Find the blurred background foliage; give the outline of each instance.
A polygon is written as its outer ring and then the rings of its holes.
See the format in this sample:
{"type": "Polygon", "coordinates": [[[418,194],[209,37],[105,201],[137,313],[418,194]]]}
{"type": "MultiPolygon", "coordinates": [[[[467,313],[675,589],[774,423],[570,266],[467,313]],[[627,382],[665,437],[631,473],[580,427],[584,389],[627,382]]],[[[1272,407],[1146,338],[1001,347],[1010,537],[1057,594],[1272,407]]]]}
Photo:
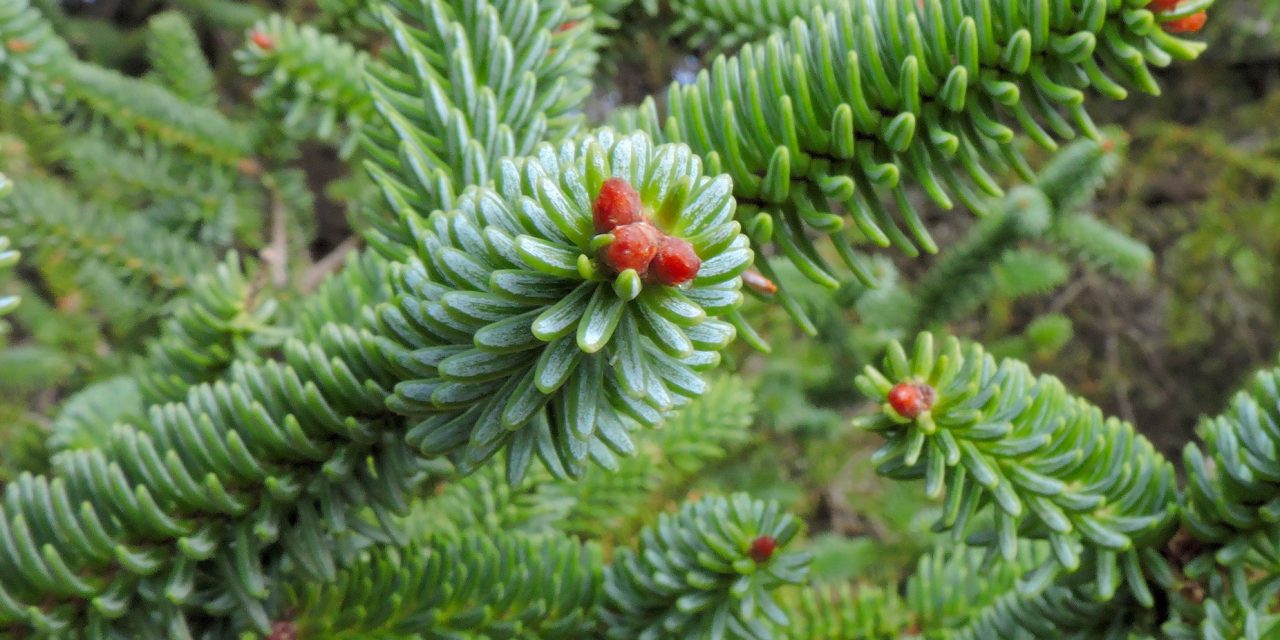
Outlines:
{"type": "MultiPolygon", "coordinates": [[[[853,376],[880,355],[887,342],[936,326],[992,345],[994,353],[1025,359],[1041,372],[1052,373],[1108,412],[1132,421],[1169,454],[1188,440],[1199,415],[1216,411],[1249,371],[1268,363],[1280,346],[1280,118],[1280,4],[1270,0],[1221,1],[1211,20],[1211,55],[1162,77],[1166,96],[1097,105],[1098,119],[1125,131],[1109,133],[1114,166],[1096,197],[1031,230],[1000,227],[1014,222],[930,210],[940,255],[912,260],[885,253],[873,262],[880,286],[871,289],[850,280],[834,297],[778,264],[815,324],[817,339],[808,337],[785,312],[763,300],[749,302],[748,316],[773,349],[766,355],[741,345],[729,363],[755,392],[755,415],[749,438],[726,438],[723,455],[703,456],[710,467],[676,481],[642,483],[654,506],[669,507],[691,493],[743,490],[779,501],[808,521],[818,581],[893,583],[933,541],[927,527],[937,512],[916,487],[885,482],[865,461],[879,442],[848,425],[860,402],[853,376]],[[1071,233],[1104,234],[1109,255],[1082,255],[1071,233]]],[[[59,180],[66,210],[79,211],[78,195],[128,211],[146,209],[191,245],[183,251],[207,269],[230,247],[254,254],[270,247],[274,214],[287,203],[289,270],[298,286],[275,286],[284,304],[320,270],[337,263],[354,235],[347,222],[366,189],[339,156],[340,144],[308,143],[270,160],[266,178],[250,165],[210,175],[174,166],[169,175],[113,192],[129,167],[90,166],[74,160],[99,151],[66,141],[64,128],[20,107],[0,106],[0,170],[18,181],[59,180]],[[184,185],[173,194],[157,190],[157,184],[184,185]]],[[[40,470],[48,457],[43,445],[50,431],[90,405],[66,402],[75,392],[125,372],[169,314],[174,264],[150,274],[124,251],[120,265],[135,277],[110,279],[67,254],[77,250],[111,262],[113,248],[77,246],[71,225],[64,251],[25,252],[18,274],[0,281],[1,292],[24,297],[0,340],[0,484],[22,470],[40,470]]],[[[267,3],[218,0],[41,0],[80,58],[136,75],[162,72],[147,65],[148,26],[159,12],[176,8],[192,18],[224,112],[253,122],[255,84],[241,76],[231,52],[242,45],[246,27],[273,10],[301,21],[323,16],[318,26],[377,51],[379,44],[356,10],[344,19],[337,0],[267,3]]],[[[760,34],[741,24],[742,37],[712,38],[663,0],[593,0],[607,29],[597,91],[585,108],[598,120],[614,108],[657,93],[672,80],[685,81],[723,49],[760,34]]],[[[245,317],[257,317],[251,301],[266,277],[250,265],[243,294],[245,317]]]]}

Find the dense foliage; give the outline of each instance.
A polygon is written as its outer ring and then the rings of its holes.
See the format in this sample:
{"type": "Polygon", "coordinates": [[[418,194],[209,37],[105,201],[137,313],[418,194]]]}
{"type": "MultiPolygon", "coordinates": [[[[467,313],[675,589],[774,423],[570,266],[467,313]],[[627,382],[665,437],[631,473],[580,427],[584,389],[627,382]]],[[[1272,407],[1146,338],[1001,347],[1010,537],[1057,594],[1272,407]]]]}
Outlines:
{"type": "Polygon", "coordinates": [[[0,1],[0,573],[0,637],[65,639],[560,638],[1265,638],[1280,635],[1280,369],[1276,369],[1276,133],[1266,67],[1280,58],[1264,2],[1214,9],[1212,0],[295,0],[0,1]]]}

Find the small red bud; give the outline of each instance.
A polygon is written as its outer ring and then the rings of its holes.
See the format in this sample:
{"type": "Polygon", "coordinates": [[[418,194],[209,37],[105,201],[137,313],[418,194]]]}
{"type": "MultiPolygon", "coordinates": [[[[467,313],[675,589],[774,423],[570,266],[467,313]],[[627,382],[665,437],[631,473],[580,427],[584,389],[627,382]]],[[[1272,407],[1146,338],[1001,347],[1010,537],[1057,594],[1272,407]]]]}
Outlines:
{"type": "Polygon", "coordinates": [[[645,275],[658,250],[659,231],[647,222],[637,222],[618,226],[611,231],[615,240],[603,249],[602,261],[618,273],[633,268],[639,275],[645,275]]]}
{"type": "Polygon", "coordinates": [[[266,640],[298,640],[298,635],[295,623],[291,621],[277,621],[272,624],[271,631],[266,640]]]}
{"type": "Polygon", "coordinates": [[[1169,22],[1164,25],[1166,30],[1171,33],[1192,33],[1199,32],[1205,25],[1207,21],[1207,13],[1203,11],[1177,20],[1169,22]]]}
{"type": "Polygon", "coordinates": [[[919,383],[902,382],[894,386],[890,391],[887,397],[888,402],[895,412],[907,419],[914,419],[924,412],[930,409],[936,397],[936,393],[930,385],[919,383]]]}
{"type": "Polygon", "coordinates": [[[777,540],[771,536],[762,535],[752,541],[749,554],[755,563],[760,564],[768,562],[772,557],[777,547],[777,540]]]}
{"type": "Polygon", "coordinates": [[[250,36],[251,41],[259,48],[266,51],[272,51],[275,47],[275,42],[271,37],[264,33],[259,31],[253,31],[250,36]]]}
{"type": "Polygon", "coordinates": [[[27,40],[19,38],[11,38],[6,43],[6,48],[11,52],[17,54],[26,53],[34,48],[34,44],[27,40]]]}
{"type": "Polygon", "coordinates": [[[1167,12],[1175,9],[1180,4],[1182,0],[1152,0],[1150,4],[1146,7],[1153,12],[1167,12]]]}
{"type": "Polygon", "coordinates": [[[558,33],[570,30],[571,29],[579,24],[579,22],[575,20],[570,20],[558,26],[555,31],[558,33]]]}
{"type": "Polygon", "coordinates": [[[625,179],[614,177],[607,180],[603,183],[593,207],[593,216],[596,233],[606,233],[619,226],[639,222],[644,219],[640,194],[625,179]]]}
{"type": "Polygon", "coordinates": [[[771,295],[776,293],[778,289],[777,285],[772,281],[757,271],[753,270],[748,270],[742,274],[742,280],[745,285],[758,293],[765,295],[771,295]]]}
{"type": "Polygon", "coordinates": [[[249,176],[256,176],[261,175],[263,171],[263,167],[260,161],[255,158],[247,157],[243,157],[237,160],[237,169],[241,174],[249,176]]]}
{"type": "Polygon", "coordinates": [[[651,274],[654,280],[661,284],[671,286],[679,285],[693,280],[697,275],[701,265],[701,261],[690,243],[683,239],[669,236],[664,236],[661,240],[657,253],[651,266],[651,274]]]}

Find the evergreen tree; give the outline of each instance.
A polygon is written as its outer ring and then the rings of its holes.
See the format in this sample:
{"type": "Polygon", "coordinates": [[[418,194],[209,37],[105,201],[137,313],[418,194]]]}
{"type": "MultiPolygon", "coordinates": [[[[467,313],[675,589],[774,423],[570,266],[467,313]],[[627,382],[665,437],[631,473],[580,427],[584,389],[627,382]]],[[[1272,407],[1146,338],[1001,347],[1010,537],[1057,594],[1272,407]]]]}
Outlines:
{"type": "MultiPolygon", "coordinates": [[[[0,232],[5,342],[0,364],[12,432],[39,436],[0,461],[0,637],[64,639],[299,638],[1264,638],[1279,635],[1280,368],[1259,373],[1184,451],[1185,480],[1144,435],[1021,362],[933,332],[981,304],[1053,291],[1078,264],[1137,280],[1149,273],[1152,251],[1088,211],[1094,194],[1120,168],[1124,135],[1095,126],[1091,105],[1159,91],[1153,69],[1196,58],[1204,46],[1183,37],[1200,29],[1212,0],[796,0],[759,6],[738,0],[639,2],[548,0],[392,0],[285,2],[278,14],[226,0],[172,1],[113,24],[68,14],[55,2],[0,0],[0,232]],[[854,383],[869,405],[852,424],[884,440],[869,460],[881,476],[921,486],[939,504],[934,543],[903,587],[820,583],[823,559],[806,539],[806,523],[774,497],[708,489],[698,481],[730,456],[759,447],[751,420],[778,390],[754,387],[742,343],[767,351],[771,306],[805,334],[840,332],[845,353],[819,354],[841,365],[877,356],[854,383]],[[584,108],[617,33],[644,19],[667,21],[664,33],[718,56],[692,80],[594,122],[584,108]],[[983,218],[920,275],[909,278],[876,250],[937,254],[927,208],[965,208],[983,218]],[[310,160],[324,152],[344,167],[323,193],[345,207],[338,243],[321,238],[310,160]]],[[[1065,316],[1045,314],[1000,350],[1059,348],[1072,331],[1065,316]]]]}

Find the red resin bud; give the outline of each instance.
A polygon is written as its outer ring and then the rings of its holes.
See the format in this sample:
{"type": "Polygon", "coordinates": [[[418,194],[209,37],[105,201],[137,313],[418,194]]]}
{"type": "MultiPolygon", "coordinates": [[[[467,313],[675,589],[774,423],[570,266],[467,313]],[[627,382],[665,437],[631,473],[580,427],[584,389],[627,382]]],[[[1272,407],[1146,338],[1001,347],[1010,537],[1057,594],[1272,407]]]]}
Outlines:
{"type": "Polygon", "coordinates": [[[253,31],[250,36],[250,39],[254,45],[263,50],[270,51],[275,48],[275,43],[273,39],[265,33],[258,31],[253,31]]]}
{"type": "Polygon", "coordinates": [[[612,231],[614,241],[603,249],[602,261],[616,272],[620,273],[628,269],[634,269],[640,276],[645,274],[658,251],[660,236],[656,228],[645,221],[617,226],[612,231]]]}
{"type": "Polygon", "coordinates": [[[1150,4],[1146,8],[1154,12],[1166,12],[1174,10],[1180,4],[1182,0],[1152,0],[1150,4]]]}
{"type": "Polygon", "coordinates": [[[908,419],[914,419],[924,412],[930,409],[936,397],[935,391],[928,384],[920,384],[903,382],[894,386],[890,391],[887,397],[888,403],[901,416],[908,419]]]}
{"type": "Polygon", "coordinates": [[[664,235],[658,248],[657,254],[650,266],[652,278],[661,284],[671,286],[679,285],[693,280],[697,275],[701,265],[701,261],[690,243],[683,239],[664,235]]]}
{"type": "Polygon", "coordinates": [[[567,31],[573,28],[579,24],[579,22],[575,20],[570,20],[558,26],[555,31],[559,33],[567,31]]]}
{"type": "Polygon", "coordinates": [[[1189,16],[1169,22],[1164,25],[1166,30],[1171,33],[1192,33],[1199,32],[1205,25],[1207,21],[1207,12],[1200,12],[1189,16]]]}
{"type": "Polygon", "coordinates": [[[593,216],[596,233],[606,233],[620,226],[638,222],[644,219],[640,194],[624,179],[615,177],[607,180],[603,183],[593,207],[593,216]]]}
{"type": "Polygon", "coordinates": [[[11,52],[17,54],[25,53],[33,49],[34,45],[29,41],[19,38],[11,38],[6,43],[6,48],[11,52]]]}
{"type": "Polygon", "coordinates": [[[763,535],[752,541],[749,553],[750,557],[758,564],[762,564],[768,562],[772,557],[777,547],[777,542],[775,538],[767,535],[763,535]]]}

